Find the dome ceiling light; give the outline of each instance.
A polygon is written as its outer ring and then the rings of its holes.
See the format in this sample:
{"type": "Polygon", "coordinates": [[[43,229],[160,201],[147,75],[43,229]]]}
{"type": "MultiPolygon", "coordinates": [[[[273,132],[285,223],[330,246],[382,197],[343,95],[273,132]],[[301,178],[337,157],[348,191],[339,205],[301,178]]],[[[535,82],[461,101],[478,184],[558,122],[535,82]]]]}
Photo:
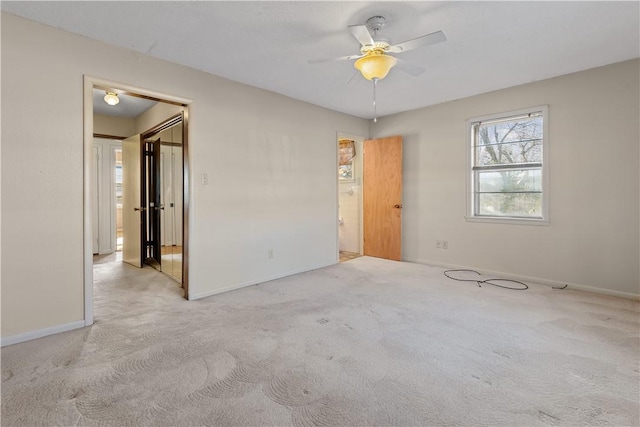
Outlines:
{"type": "Polygon", "coordinates": [[[116,92],[106,91],[106,95],[104,97],[104,101],[108,104],[112,106],[113,106],[117,105],[120,101],[118,96],[116,92]]]}

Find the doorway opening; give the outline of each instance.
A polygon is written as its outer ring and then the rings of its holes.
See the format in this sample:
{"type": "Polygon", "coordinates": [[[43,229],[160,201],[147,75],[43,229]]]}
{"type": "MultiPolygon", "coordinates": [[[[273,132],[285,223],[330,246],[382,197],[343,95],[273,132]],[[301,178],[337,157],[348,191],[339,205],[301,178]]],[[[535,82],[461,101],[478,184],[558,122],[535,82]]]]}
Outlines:
{"type": "Polygon", "coordinates": [[[364,138],[345,134],[338,134],[337,142],[338,162],[338,243],[339,251],[338,258],[341,263],[362,256],[363,252],[362,229],[363,201],[362,192],[363,157],[362,150],[364,138]]]}
{"type": "Polygon", "coordinates": [[[362,137],[357,137],[338,133],[337,161],[338,179],[338,261],[343,262],[364,255],[399,261],[402,261],[402,162],[402,136],[396,136],[366,140],[362,137]]]}
{"type": "Polygon", "coordinates": [[[114,160],[115,158],[114,173],[115,180],[114,187],[115,194],[116,214],[115,228],[116,236],[116,252],[121,253],[123,248],[123,228],[122,205],[123,190],[122,169],[122,147],[120,142],[120,147],[113,149],[114,160]]]}
{"type": "Polygon", "coordinates": [[[103,135],[99,137],[94,137],[92,151],[92,224],[93,249],[94,261],[106,262],[116,260],[121,260],[122,238],[122,142],[119,138],[103,135]]]}
{"type": "Polygon", "coordinates": [[[137,266],[142,267],[150,258],[156,260],[160,269],[183,287],[183,297],[188,298],[188,172],[188,100],[91,77],[84,76],[84,195],[84,275],[85,325],[93,324],[93,281],[94,253],[96,263],[117,262],[122,265],[129,244],[139,247],[133,257],[143,261],[137,266]],[[106,92],[114,92],[119,102],[107,106],[106,92]],[[154,144],[148,139],[155,137],[157,152],[153,152],[154,144]],[[130,159],[131,146],[138,159],[130,159]],[[133,138],[137,143],[130,144],[133,138]]]}
{"type": "MultiPolygon", "coordinates": [[[[112,153],[105,168],[112,175],[96,187],[103,188],[112,187],[109,202],[112,216],[109,238],[112,243],[106,252],[118,252],[118,247],[122,248],[122,256],[114,258],[139,268],[148,265],[169,275],[182,285],[183,271],[183,232],[184,146],[185,140],[184,109],[181,105],[168,109],[161,101],[145,103],[144,110],[131,119],[135,134],[109,146],[112,153]],[[172,111],[173,115],[167,118],[166,111],[172,111]],[[155,125],[143,131],[151,122],[155,125]],[[164,116],[159,123],[154,123],[164,116]]],[[[99,108],[94,108],[94,118],[98,121],[97,111],[104,111],[104,106],[98,104],[99,108]]],[[[114,125],[109,117],[101,117],[100,122],[114,125]]]]}

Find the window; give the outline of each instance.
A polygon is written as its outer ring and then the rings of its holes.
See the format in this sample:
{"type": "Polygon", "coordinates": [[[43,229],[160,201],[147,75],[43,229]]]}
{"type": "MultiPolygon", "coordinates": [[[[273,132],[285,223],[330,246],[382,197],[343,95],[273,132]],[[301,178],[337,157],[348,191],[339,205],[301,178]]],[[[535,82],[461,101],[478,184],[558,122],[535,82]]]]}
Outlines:
{"type": "Polygon", "coordinates": [[[494,221],[506,220],[510,222],[548,223],[548,185],[546,158],[548,150],[547,123],[547,106],[535,108],[468,120],[470,171],[469,187],[470,203],[468,219],[494,221]]]}

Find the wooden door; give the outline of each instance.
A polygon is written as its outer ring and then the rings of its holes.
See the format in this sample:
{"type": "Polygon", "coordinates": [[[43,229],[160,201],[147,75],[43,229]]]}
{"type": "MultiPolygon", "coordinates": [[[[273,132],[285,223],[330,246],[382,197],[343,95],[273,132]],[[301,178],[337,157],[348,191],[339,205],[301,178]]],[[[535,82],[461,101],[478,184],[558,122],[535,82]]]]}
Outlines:
{"type": "Polygon", "coordinates": [[[402,180],[402,136],[397,136],[364,141],[363,191],[364,243],[364,255],[394,260],[401,260],[402,180]]]}
{"type": "Polygon", "coordinates": [[[141,200],[141,139],[139,134],[126,139],[122,143],[123,197],[122,205],[123,227],[123,261],[137,267],[142,267],[143,255],[141,240],[142,238],[142,216],[146,208],[142,207],[141,200]]]}

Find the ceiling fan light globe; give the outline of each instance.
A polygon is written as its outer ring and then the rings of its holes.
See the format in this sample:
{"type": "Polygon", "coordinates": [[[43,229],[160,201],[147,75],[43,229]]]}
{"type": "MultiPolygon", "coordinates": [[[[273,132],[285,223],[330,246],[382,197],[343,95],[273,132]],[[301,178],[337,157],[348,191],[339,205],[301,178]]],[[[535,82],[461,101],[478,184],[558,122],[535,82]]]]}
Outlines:
{"type": "Polygon", "coordinates": [[[372,54],[361,58],[354,62],[354,67],[360,71],[364,78],[371,80],[376,79],[380,80],[387,76],[391,68],[397,64],[397,60],[394,57],[382,54],[372,54]]]}

